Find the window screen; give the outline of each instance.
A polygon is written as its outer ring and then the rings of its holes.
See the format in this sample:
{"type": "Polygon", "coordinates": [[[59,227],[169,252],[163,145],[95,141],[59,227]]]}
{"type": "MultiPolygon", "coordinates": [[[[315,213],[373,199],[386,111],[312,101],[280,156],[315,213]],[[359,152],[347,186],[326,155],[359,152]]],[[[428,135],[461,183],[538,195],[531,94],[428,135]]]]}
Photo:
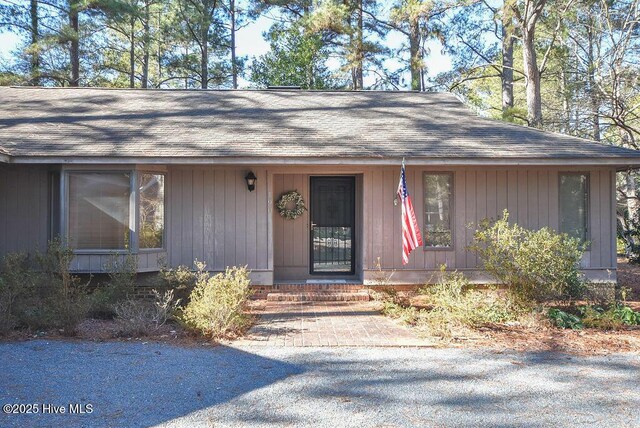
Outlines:
{"type": "Polygon", "coordinates": [[[68,196],[69,200],[68,209],[68,225],[69,245],[75,249],[90,249],[111,250],[128,249],[130,240],[129,214],[130,210],[130,173],[81,173],[69,173],[68,196]]]}
{"type": "Polygon", "coordinates": [[[450,173],[444,173],[430,174],[428,173],[424,175],[425,209],[425,224],[424,243],[425,247],[452,247],[451,219],[452,193],[453,175],[450,173]]]}
{"type": "Polygon", "coordinates": [[[140,206],[139,209],[140,223],[139,248],[144,248],[148,249],[157,248],[163,248],[164,243],[163,241],[165,224],[164,185],[165,177],[161,174],[152,174],[144,173],[140,174],[139,191],[140,206]]]}
{"type": "Polygon", "coordinates": [[[588,238],[587,224],[588,220],[588,175],[580,173],[574,173],[570,174],[560,174],[560,187],[559,191],[560,199],[560,207],[559,211],[560,217],[560,231],[578,239],[582,242],[586,242],[588,238]]]}

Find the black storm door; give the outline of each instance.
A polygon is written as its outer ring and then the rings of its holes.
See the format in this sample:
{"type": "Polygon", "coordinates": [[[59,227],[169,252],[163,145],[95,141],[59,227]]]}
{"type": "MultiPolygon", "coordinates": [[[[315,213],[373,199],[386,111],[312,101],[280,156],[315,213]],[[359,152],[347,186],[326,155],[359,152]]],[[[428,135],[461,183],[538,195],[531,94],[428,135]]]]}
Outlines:
{"type": "Polygon", "coordinates": [[[311,196],[310,217],[311,247],[310,274],[353,274],[355,270],[354,256],[355,230],[355,177],[311,177],[311,196]]]}

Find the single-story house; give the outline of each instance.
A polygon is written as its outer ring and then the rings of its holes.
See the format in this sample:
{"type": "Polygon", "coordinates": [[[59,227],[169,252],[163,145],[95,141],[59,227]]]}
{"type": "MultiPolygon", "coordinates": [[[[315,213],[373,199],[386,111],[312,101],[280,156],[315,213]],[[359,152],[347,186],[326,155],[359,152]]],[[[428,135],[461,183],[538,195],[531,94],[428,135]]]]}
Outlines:
{"type": "Polygon", "coordinates": [[[549,227],[590,241],[582,266],[588,278],[605,281],[616,279],[615,171],[640,167],[640,152],[479,117],[449,93],[355,91],[351,92],[285,90],[136,90],[81,88],[4,88],[0,88],[0,256],[10,252],[44,250],[49,239],[60,234],[75,251],[74,272],[102,272],[111,254],[130,252],[137,255],[139,272],[155,272],[163,259],[169,266],[192,265],[195,259],[205,261],[214,272],[232,265],[249,265],[255,285],[328,278],[370,282],[377,276],[377,261],[397,284],[423,283],[443,264],[468,274],[475,281],[486,281],[475,254],[467,250],[476,222],[508,209],[511,220],[529,228],[549,227]],[[395,202],[402,158],[406,158],[407,183],[424,237],[424,247],[412,252],[409,264],[402,265],[400,208],[395,202]],[[294,219],[281,216],[276,205],[282,194],[297,190],[306,208],[294,219]]]}

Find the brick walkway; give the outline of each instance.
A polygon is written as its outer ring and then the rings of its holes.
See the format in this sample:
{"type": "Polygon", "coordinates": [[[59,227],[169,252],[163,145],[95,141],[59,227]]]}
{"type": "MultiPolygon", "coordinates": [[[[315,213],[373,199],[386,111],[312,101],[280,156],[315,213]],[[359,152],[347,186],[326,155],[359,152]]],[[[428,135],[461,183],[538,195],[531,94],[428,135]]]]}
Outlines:
{"type": "Polygon", "coordinates": [[[381,315],[373,302],[266,302],[263,310],[259,311],[260,318],[243,339],[234,342],[235,345],[252,346],[276,346],[293,347],[316,346],[350,346],[383,347],[406,346],[410,347],[423,346],[430,346],[429,342],[419,338],[409,329],[381,315]]]}

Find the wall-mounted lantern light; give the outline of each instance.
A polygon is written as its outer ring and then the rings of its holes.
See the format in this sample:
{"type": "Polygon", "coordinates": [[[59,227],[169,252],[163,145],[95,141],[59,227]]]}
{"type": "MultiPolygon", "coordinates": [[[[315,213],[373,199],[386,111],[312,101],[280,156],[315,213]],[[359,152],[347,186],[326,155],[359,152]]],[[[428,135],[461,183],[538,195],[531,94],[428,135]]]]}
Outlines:
{"type": "Polygon", "coordinates": [[[257,178],[253,172],[249,171],[247,175],[246,174],[245,179],[247,183],[247,187],[250,192],[254,190],[255,190],[255,186],[256,184],[257,178]]]}

